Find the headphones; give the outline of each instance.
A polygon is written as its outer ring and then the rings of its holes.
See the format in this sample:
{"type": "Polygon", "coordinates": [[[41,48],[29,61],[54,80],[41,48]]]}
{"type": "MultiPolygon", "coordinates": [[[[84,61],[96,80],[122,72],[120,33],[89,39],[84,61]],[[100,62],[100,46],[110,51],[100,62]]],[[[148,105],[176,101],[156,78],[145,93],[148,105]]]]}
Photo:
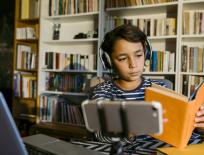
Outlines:
{"type": "MultiPolygon", "coordinates": [[[[109,55],[109,54],[101,49],[99,51],[99,56],[101,61],[104,68],[105,69],[112,69],[112,65],[110,56],[109,55]]],[[[145,55],[145,65],[150,62],[147,61],[150,61],[152,53],[152,47],[149,40],[147,38],[145,41],[145,50],[146,48],[145,55]]]]}

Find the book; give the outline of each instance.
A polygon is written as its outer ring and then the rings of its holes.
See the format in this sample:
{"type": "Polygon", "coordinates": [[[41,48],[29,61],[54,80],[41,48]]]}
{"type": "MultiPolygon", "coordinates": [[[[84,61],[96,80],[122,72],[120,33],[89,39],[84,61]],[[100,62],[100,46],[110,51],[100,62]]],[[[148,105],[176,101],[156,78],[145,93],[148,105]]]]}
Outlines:
{"type": "Polygon", "coordinates": [[[150,135],[157,139],[161,140],[176,147],[180,148],[184,148],[187,144],[195,127],[194,126],[194,122],[196,113],[199,109],[200,105],[204,103],[204,99],[203,95],[204,89],[204,80],[195,90],[189,100],[187,97],[172,90],[152,83],[152,87],[150,87],[146,88],[145,93],[145,101],[155,101],[160,102],[162,106],[165,111],[164,118],[168,118],[168,122],[164,123],[164,127],[163,132],[161,135],[150,135]]]}
{"type": "Polygon", "coordinates": [[[186,148],[180,149],[174,147],[160,148],[157,149],[157,155],[167,155],[165,154],[172,155],[194,155],[192,154],[199,155],[203,155],[204,153],[204,143],[200,144],[196,144],[188,145],[186,148]]]}
{"type": "Polygon", "coordinates": [[[21,11],[20,14],[20,18],[23,19],[35,18],[39,17],[39,8],[40,10],[39,2],[40,4],[39,0],[21,0],[21,9],[20,7],[21,11]]]}
{"type": "Polygon", "coordinates": [[[181,53],[182,51],[182,56],[183,56],[181,60],[181,70],[182,72],[186,72],[187,70],[187,60],[188,62],[187,55],[187,48],[189,48],[185,45],[182,46],[182,49],[181,53]]]}
{"type": "Polygon", "coordinates": [[[21,19],[25,19],[29,18],[29,0],[21,0],[21,16],[20,14],[21,19]]]}

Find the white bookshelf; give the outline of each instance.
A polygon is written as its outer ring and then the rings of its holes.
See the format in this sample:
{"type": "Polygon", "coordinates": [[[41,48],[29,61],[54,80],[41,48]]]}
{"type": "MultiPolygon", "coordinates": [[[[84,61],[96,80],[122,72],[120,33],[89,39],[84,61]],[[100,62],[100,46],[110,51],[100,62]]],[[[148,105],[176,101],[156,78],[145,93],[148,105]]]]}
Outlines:
{"type": "MultiPolygon", "coordinates": [[[[194,76],[203,76],[204,74],[203,72],[184,72],[186,73],[181,72],[181,61],[183,58],[181,52],[183,44],[184,45],[204,47],[203,40],[204,42],[204,34],[183,34],[183,22],[182,24],[183,16],[183,11],[200,11],[204,10],[204,0],[179,0],[172,2],[157,4],[149,4],[145,5],[133,6],[110,8],[106,8],[106,16],[111,16],[114,18],[118,17],[122,19],[124,18],[128,19],[147,18],[145,19],[152,18],[165,18],[172,17],[176,18],[176,24],[177,33],[174,35],[167,35],[153,36],[151,35],[147,37],[151,42],[153,49],[157,49],[160,50],[165,49],[169,51],[175,52],[175,72],[159,72],[161,71],[153,72],[144,72],[145,75],[165,76],[167,79],[170,75],[170,79],[174,78],[174,87],[177,92],[182,92],[182,79],[181,81],[183,75],[194,76]]],[[[108,31],[114,27],[110,25],[108,31]]],[[[153,28],[150,28],[150,32],[151,30],[153,28]]],[[[134,20],[133,23],[134,25],[134,20]]]]}
{"type": "MultiPolygon", "coordinates": [[[[48,15],[48,8],[49,0],[44,0],[46,1],[42,1],[41,18],[40,17],[41,26],[40,31],[42,35],[40,39],[40,54],[39,69],[40,71],[39,76],[41,83],[39,83],[40,88],[39,86],[40,91],[44,90],[44,86],[45,78],[43,78],[43,74],[45,74],[45,70],[47,72],[55,72],[57,71],[55,70],[49,70],[51,69],[44,70],[43,68],[43,64],[45,60],[45,53],[46,51],[50,51],[62,53],[83,54],[93,54],[97,55],[98,51],[98,45],[99,39],[97,38],[75,39],[73,39],[75,35],[76,35],[82,32],[83,33],[88,33],[88,31],[93,31],[99,28],[100,28],[99,23],[99,11],[93,12],[89,12],[74,14],[63,15],[51,16],[48,15]],[[60,31],[60,35],[59,40],[53,40],[52,38],[53,32],[52,28],[54,23],[58,23],[61,24],[60,31]]],[[[69,72],[76,73],[97,73],[93,70],[89,71],[71,71],[69,72]]],[[[57,72],[60,72],[59,69],[57,72]]]]}
{"type": "MultiPolygon", "coordinates": [[[[204,31],[198,33],[197,31],[193,32],[192,31],[194,30],[193,23],[194,23],[191,18],[189,23],[190,28],[190,32],[186,34],[186,32],[183,32],[183,26],[187,27],[187,21],[183,14],[185,12],[191,12],[188,14],[193,14],[196,12],[202,12],[204,16],[204,0],[183,0],[179,2],[181,7],[180,8],[181,12],[180,17],[181,20],[180,27],[181,30],[179,40],[180,38],[179,62],[179,68],[178,73],[179,85],[178,91],[182,93],[183,93],[183,89],[184,85],[182,84],[186,81],[188,83],[187,90],[187,95],[189,96],[191,95],[190,90],[194,87],[199,84],[199,79],[201,80],[204,76],[204,68],[202,71],[198,71],[198,72],[194,70],[190,72],[190,53],[190,48],[201,48],[202,50],[202,57],[204,57],[204,31]],[[183,56],[182,49],[183,46],[187,46],[187,60],[188,58],[187,65],[187,71],[183,72],[181,69],[182,65],[182,62],[185,57],[183,56]],[[184,80],[185,77],[188,80],[184,80]],[[185,20],[185,24],[183,23],[185,20]]],[[[193,68],[197,62],[198,63],[199,56],[197,54],[197,58],[193,57],[193,68]]],[[[196,20],[195,15],[193,18],[194,21],[196,20]]],[[[202,61],[202,67],[203,65],[204,61],[203,63],[202,61]]],[[[202,24],[203,20],[200,24],[202,24]]],[[[198,68],[198,64],[197,63],[197,66],[198,68]]],[[[203,25],[204,27],[204,22],[203,25]]]]}
{"type": "MultiPolygon", "coordinates": [[[[178,8],[179,4],[178,0],[173,2],[164,3],[158,4],[151,4],[135,6],[122,7],[112,8],[107,8],[105,12],[108,17],[106,21],[110,21],[108,24],[106,22],[106,31],[108,31],[113,28],[114,28],[113,24],[114,18],[125,19],[123,18],[133,20],[133,24],[136,23],[134,20],[141,19],[149,19],[151,23],[150,24],[153,24],[152,20],[154,19],[158,19],[163,18],[165,19],[169,17],[173,17],[175,18],[177,22],[176,29],[177,32],[173,35],[165,35],[167,34],[159,35],[153,35],[152,36],[154,27],[151,25],[150,28],[150,36],[147,37],[150,41],[152,45],[153,50],[160,51],[170,51],[175,53],[175,64],[177,64],[178,60],[178,44],[179,40],[178,33],[178,28],[180,23],[177,21],[178,15],[178,8]],[[110,20],[112,20],[113,17],[113,21],[110,20]]],[[[148,76],[148,75],[152,76],[152,75],[168,77],[173,81],[175,90],[178,90],[177,86],[178,82],[178,73],[177,75],[178,69],[179,68],[175,67],[174,71],[168,72],[160,71],[144,72],[144,74],[148,76]]]]}
{"type": "MultiPolygon", "coordinates": [[[[84,92],[72,92],[52,91],[46,90],[46,73],[78,74],[103,76],[103,73],[109,73],[108,71],[104,71],[98,55],[100,45],[106,32],[112,28],[111,26],[107,26],[109,21],[108,17],[116,17],[130,19],[151,19],[149,20],[164,18],[162,19],[171,18],[176,18],[176,33],[168,35],[166,34],[158,35],[154,35],[150,32],[148,38],[152,44],[153,50],[162,51],[169,51],[175,54],[175,69],[172,71],[150,71],[144,72],[144,76],[166,78],[172,81],[174,86],[174,90],[181,93],[183,88],[182,83],[182,76],[190,76],[189,81],[192,81],[192,76],[204,76],[204,72],[181,72],[181,61],[183,58],[181,51],[183,45],[194,46],[200,46],[204,47],[204,34],[183,34],[183,11],[204,10],[204,0],[179,0],[172,2],[157,4],[153,4],[134,6],[111,8],[105,8],[105,0],[99,0],[99,11],[87,12],[75,14],[60,15],[54,16],[49,16],[48,6],[49,8],[49,0],[43,0],[41,3],[40,28],[39,49],[38,81],[38,96],[44,93],[47,94],[63,95],[84,96],[84,92]],[[51,51],[60,53],[83,54],[96,54],[96,68],[89,70],[62,70],[45,68],[45,53],[51,51]],[[98,29],[98,38],[72,39],[75,35],[81,32],[86,33],[98,29]],[[52,40],[53,24],[56,23],[61,24],[59,40],[52,40]]],[[[154,27],[152,25],[149,31],[152,31],[154,27]]],[[[188,89],[190,89],[190,85],[188,85],[188,89]]]]}
{"type": "MultiPolygon", "coordinates": [[[[40,50],[39,54],[38,81],[38,94],[39,98],[38,103],[38,112],[37,123],[45,128],[49,128],[52,123],[48,125],[44,123],[40,119],[40,110],[41,104],[40,97],[41,95],[60,96],[66,96],[77,101],[80,101],[80,98],[86,98],[87,94],[84,90],[84,86],[81,91],[76,92],[72,90],[67,91],[63,91],[58,89],[54,90],[53,89],[49,90],[47,86],[48,82],[48,74],[58,75],[72,76],[77,75],[86,76],[86,79],[98,74],[98,69],[101,67],[97,60],[99,47],[102,36],[101,35],[102,24],[101,17],[102,19],[101,10],[105,7],[101,5],[104,4],[101,0],[98,0],[99,4],[99,11],[94,10],[90,12],[78,13],[65,14],[61,15],[49,16],[49,0],[42,0],[41,3],[40,29],[41,38],[39,40],[39,48],[40,50]],[[52,52],[55,56],[56,53],[60,55],[95,55],[95,63],[93,68],[78,69],[74,68],[70,69],[65,68],[63,69],[53,69],[49,68],[45,65],[46,57],[48,52],[52,52]],[[53,24],[60,24],[60,30],[59,39],[53,40],[53,24]],[[85,38],[77,39],[74,38],[77,34],[82,33],[86,34],[90,32],[92,36],[95,31],[98,31],[98,37],[93,36],[85,38]]],[[[63,126],[72,129],[75,125],[74,131],[70,131],[70,133],[74,132],[80,134],[85,132],[85,127],[77,125],[65,123],[63,126]]],[[[59,125],[55,124],[56,129],[59,130],[63,127],[59,125]]],[[[60,57],[59,61],[63,61],[63,58],[60,57]]],[[[56,59],[52,61],[57,61],[56,59]]]]}

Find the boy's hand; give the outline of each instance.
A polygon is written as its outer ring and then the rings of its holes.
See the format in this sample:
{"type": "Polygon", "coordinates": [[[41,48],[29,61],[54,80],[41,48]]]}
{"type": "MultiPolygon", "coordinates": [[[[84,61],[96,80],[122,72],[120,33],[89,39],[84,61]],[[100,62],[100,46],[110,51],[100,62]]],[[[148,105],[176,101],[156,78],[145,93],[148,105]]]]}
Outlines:
{"type": "Polygon", "coordinates": [[[199,109],[199,110],[196,114],[195,122],[194,126],[197,127],[202,128],[204,131],[204,104],[202,104],[199,109]]]}
{"type": "MultiPolygon", "coordinates": [[[[163,116],[163,123],[169,122],[168,121],[168,119],[163,116]]],[[[163,109],[163,115],[167,112],[165,111],[167,110],[163,109]]]]}

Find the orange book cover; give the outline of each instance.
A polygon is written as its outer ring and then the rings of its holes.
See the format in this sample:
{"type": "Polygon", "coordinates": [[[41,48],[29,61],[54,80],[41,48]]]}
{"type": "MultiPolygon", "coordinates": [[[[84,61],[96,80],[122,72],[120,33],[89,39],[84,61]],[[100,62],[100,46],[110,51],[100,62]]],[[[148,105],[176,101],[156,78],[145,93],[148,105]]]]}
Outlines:
{"type": "Polygon", "coordinates": [[[182,149],[175,148],[175,147],[159,148],[157,150],[157,155],[168,155],[166,154],[171,155],[203,155],[204,153],[204,143],[200,144],[193,144],[189,145],[186,147],[182,149]]]}
{"type": "Polygon", "coordinates": [[[163,133],[160,135],[150,135],[153,137],[160,140],[179,148],[184,148],[187,144],[190,138],[195,127],[194,126],[194,122],[196,113],[199,109],[200,105],[204,103],[204,98],[203,94],[204,90],[204,83],[203,83],[195,90],[196,94],[194,99],[190,101],[187,97],[167,88],[154,84],[150,87],[146,88],[145,93],[145,101],[156,101],[160,102],[165,112],[163,117],[168,119],[168,121],[167,122],[163,124],[163,133]]]}

